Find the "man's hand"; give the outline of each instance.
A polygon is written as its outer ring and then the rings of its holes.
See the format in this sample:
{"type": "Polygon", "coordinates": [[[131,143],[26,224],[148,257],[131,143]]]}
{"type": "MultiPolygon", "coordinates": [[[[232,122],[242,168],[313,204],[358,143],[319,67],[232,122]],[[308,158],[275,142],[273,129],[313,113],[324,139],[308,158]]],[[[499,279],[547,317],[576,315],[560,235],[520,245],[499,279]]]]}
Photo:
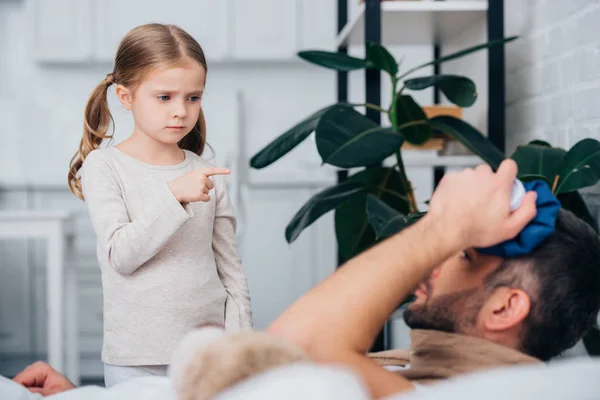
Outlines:
{"type": "Polygon", "coordinates": [[[517,174],[517,164],[512,160],[504,160],[495,174],[488,165],[482,165],[474,169],[468,169],[456,174],[446,174],[433,194],[430,204],[428,214],[444,232],[445,237],[459,239],[459,248],[476,247],[488,247],[515,237],[536,215],[536,192],[528,192],[518,209],[511,213],[510,208],[510,194],[512,186],[517,174]]]}
{"type": "Polygon", "coordinates": [[[26,387],[31,393],[38,393],[45,397],[67,391],[76,387],[62,375],[47,364],[43,362],[36,362],[17,375],[13,380],[18,383],[26,387]]]}

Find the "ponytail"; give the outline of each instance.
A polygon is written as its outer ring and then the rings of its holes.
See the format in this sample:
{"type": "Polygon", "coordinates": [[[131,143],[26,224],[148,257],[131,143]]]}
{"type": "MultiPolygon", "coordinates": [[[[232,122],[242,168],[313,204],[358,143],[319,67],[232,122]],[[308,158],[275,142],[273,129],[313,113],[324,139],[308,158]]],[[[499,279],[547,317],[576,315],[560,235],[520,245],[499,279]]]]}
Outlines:
{"type": "Polygon", "coordinates": [[[80,178],[78,173],[85,159],[90,152],[99,148],[103,140],[112,138],[114,133],[108,134],[107,132],[112,123],[114,129],[114,122],[108,106],[107,93],[109,87],[115,82],[113,73],[107,75],[106,79],[96,87],[90,96],[87,103],[84,114],[84,125],[83,136],[80,142],[78,150],[72,158],[70,164],[70,169],[68,175],[68,183],[70,191],[80,199],[84,200],[80,178]]]}

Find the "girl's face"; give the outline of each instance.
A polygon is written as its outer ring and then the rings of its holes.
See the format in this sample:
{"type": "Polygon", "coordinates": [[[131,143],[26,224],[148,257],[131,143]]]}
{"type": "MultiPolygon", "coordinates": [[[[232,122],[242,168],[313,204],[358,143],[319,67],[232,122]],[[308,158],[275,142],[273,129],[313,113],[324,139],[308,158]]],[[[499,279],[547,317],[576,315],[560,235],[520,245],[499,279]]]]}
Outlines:
{"type": "Polygon", "coordinates": [[[202,66],[193,59],[188,58],[178,67],[163,69],[159,69],[149,72],[133,92],[124,88],[117,94],[124,106],[132,111],[136,130],[163,144],[175,145],[192,130],[199,117],[202,96],[205,84],[206,72],[202,66]]]}

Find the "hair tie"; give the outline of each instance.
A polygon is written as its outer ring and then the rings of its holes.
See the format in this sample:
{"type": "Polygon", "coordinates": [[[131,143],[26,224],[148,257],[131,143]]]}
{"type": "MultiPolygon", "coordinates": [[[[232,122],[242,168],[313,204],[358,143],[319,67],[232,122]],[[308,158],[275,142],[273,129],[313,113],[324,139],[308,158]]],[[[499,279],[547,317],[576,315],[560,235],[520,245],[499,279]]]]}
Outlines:
{"type": "Polygon", "coordinates": [[[109,85],[113,84],[115,82],[113,73],[108,73],[110,74],[107,74],[104,82],[109,85]]]}

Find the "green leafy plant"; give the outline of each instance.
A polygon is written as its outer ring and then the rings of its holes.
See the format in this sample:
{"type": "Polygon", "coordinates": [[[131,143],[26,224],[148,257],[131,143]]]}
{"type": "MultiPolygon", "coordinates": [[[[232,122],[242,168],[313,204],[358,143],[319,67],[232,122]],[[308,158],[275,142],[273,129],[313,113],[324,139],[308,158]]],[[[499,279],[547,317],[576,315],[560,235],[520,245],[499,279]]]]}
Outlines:
{"type": "MultiPolygon", "coordinates": [[[[600,179],[600,142],[594,139],[587,138],[578,142],[568,151],[557,147],[553,147],[547,142],[536,140],[518,147],[511,157],[518,165],[518,178],[522,181],[541,180],[547,182],[563,207],[571,211],[590,225],[598,232],[598,224],[591,214],[578,190],[596,184],[600,179]]],[[[393,235],[419,218],[423,213],[407,216],[391,208],[377,197],[369,195],[367,206],[368,220],[375,231],[378,239],[393,235]]]]}
{"type": "MultiPolygon", "coordinates": [[[[369,68],[384,71],[391,78],[393,100],[387,109],[371,104],[337,103],[321,109],[301,121],[266,146],[251,159],[250,166],[257,169],[266,167],[278,160],[315,132],[317,150],[323,162],[341,168],[362,168],[347,179],[314,195],[293,217],[285,231],[287,242],[293,242],[303,230],[323,215],[335,209],[335,228],[339,251],[344,259],[348,259],[368,248],[378,241],[398,232],[419,219],[425,213],[418,209],[412,187],[406,175],[401,150],[403,142],[419,145],[425,143],[435,131],[451,137],[464,145],[494,169],[506,158],[486,137],[466,122],[449,116],[429,118],[409,93],[436,86],[452,103],[467,108],[475,102],[477,95],[475,84],[467,77],[455,75],[435,75],[405,79],[421,68],[451,60],[491,47],[513,41],[515,37],[481,44],[418,66],[400,74],[399,65],[384,46],[368,43],[365,60],[344,54],[319,51],[302,51],[298,55],[305,60],[323,67],[341,71],[350,71],[369,68]],[[388,115],[390,127],[380,126],[356,110],[358,106],[373,108],[388,115]],[[395,165],[389,167],[380,165],[384,160],[395,154],[395,165]]],[[[517,162],[521,181],[540,179],[548,183],[564,208],[569,209],[592,226],[598,233],[598,226],[578,190],[596,184],[600,178],[600,141],[587,138],[577,143],[568,151],[538,140],[519,147],[510,157],[517,162]]],[[[594,329],[583,339],[589,354],[600,355],[600,331],[594,329]]]]}
{"type": "Polygon", "coordinates": [[[362,59],[339,53],[314,50],[300,52],[299,57],[318,66],[340,71],[350,71],[364,69],[375,69],[385,72],[391,81],[392,99],[388,107],[383,108],[373,104],[359,104],[337,103],[323,108],[310,115],[282,134],[251,158],[251,167],[259,169],[269,166],[292,150],[314,132],[317,150],[324,164],[346,169],[363,168],[350,176],[348,180],[326,189],[312,197],[293,217],[284,233],[288,242],[294,241],[304,229],[329,211],[335,210],[335,228],[340,253],[344,259],[349,259],[374,244],[378,237],[369,220],[383,219],[385,210],[369,199],[370,209],[367,213],[367,199],[374,198],[412,221],[419,213],[412,186],[406,175],[401,150],[404,142],[419,146],[426,142],[434,132],[440,132],[458,140],[494,167],[505,157],[473,127],[462,120],[448,116],[441,116],[428,119],[423,109],[412,97],[410,93],[430,88],[437,88],[453,103],[461,107],[470,107],[477,99],[476,85],[470,78],[457,75],[411,76],[422,68],[456,59],[475,52],[512,41],[515,36],[472,47],[437,59],[402,72],[398,63],[385,47],[367,42],[366,57],[362,59]],[[389,120],[388,126],[379,125],[358,111],[356,107],[368,107],[386,114],[389,120]],[[390,156],[395,156],[395,166],[383,167],[382,162],[390,156]]]}

